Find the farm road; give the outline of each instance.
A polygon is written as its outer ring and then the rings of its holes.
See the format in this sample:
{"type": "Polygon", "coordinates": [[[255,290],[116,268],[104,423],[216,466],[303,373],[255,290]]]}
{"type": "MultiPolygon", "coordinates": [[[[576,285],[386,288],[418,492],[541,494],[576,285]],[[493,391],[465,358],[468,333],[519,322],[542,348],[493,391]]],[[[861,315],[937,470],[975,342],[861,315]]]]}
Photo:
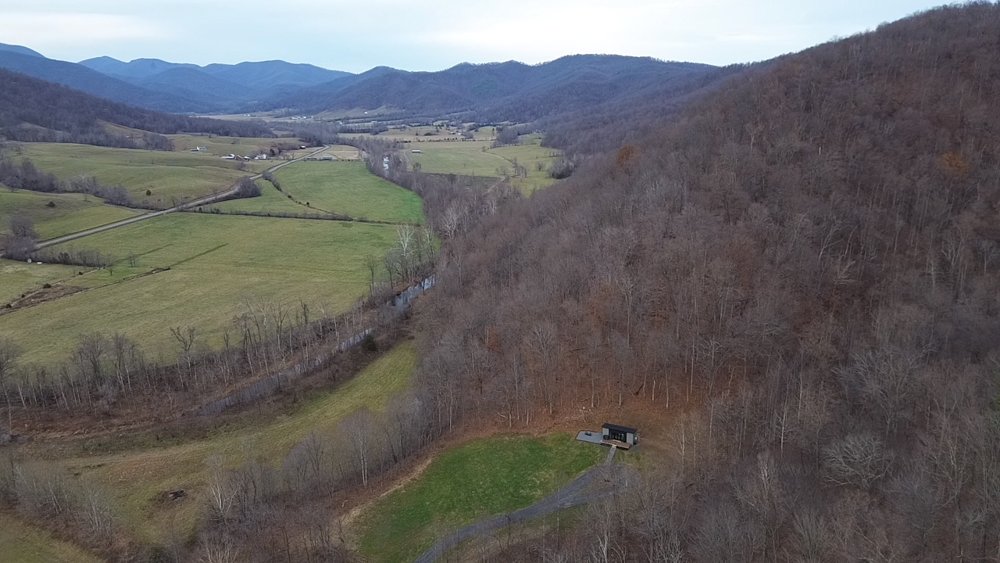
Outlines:
{"type": "MultiPolygon", "coordinates": [[[[238,189],[238,183],[226,191],[196,199],[171,208],[152,212],[70,234],[39,242],[35,245],[37,249],[45,248],[74,240],[157,217],[226,199],[235,194],[238,189]]],[[[315,151],[295,159],[286,161],[268,168],[265,172],[272,172],[293,163],[318,154],[329,148],[325,146],[315,151]]],[[[264,172],[250,177],[253,181],[262,177],[264,172]]]]}
{"type": "Polygon", "coordinates": [[[551,514],[558,511],[594,502],[614,494],[618,488],[624,487],[635,471],[631,467],[612,463],[613,452],[606,462],[591,468],[562,488],[532,505],[512,512],[487,518],[460,528],[440,539],[428,550],[416,559],[417,563],[432,563],[440,559],[450,550],[464,541],[485,535],[508,526],[521,523],[551,514]]]}

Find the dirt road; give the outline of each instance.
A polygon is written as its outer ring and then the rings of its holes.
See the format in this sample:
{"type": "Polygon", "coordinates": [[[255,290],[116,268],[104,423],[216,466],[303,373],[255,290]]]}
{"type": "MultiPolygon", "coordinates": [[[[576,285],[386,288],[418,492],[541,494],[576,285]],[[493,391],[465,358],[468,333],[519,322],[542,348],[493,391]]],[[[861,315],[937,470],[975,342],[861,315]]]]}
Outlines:
{"type": "MultiPolygon", "coordinates": [[[[238,183],[226,191],[196,199],[171,208],[152,212],[70,234],[38,242],[34,248],[41,249],[132,224],[168,214],[189,209],[227,199],[233,196],[238,189],[238,183]]],[[[290,164],[315,155],[329,148],[325,146],[315,151],[295,159],[283,162],[269,168],[265,172],[272,172],[290,164]]],[[[264,172],[251,176],[252,181],[262,177],[264,172]]]]}

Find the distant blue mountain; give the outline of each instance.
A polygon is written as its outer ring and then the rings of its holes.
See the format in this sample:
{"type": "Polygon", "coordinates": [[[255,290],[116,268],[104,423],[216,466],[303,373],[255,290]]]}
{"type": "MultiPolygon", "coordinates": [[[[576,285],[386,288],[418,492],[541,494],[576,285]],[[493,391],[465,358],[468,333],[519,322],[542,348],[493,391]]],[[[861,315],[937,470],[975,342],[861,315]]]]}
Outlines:
{"type": "Polygon", "coordinates": [[[196,102],[195,111],[218,110],[234,110],[246,104],[277,96],[351,75],[345,72],[328,70],[313,65],[288,63],[284,61],[245,62],[237,64],[211,64],[203,67],[193,64],[173,63],[157,59],[137,59],[125,62],[109,57],[99,57],[80,61],[80,65],[143,88],[152,89],[196,102]]]}
{"type": "Polygon", "coordinates": [[[111,57],[103,56],[81,61],[79,64],[108,75],[124,79],[142,79],[170,70],[178,68],[185,68],[198,69],[198,65],[173,63],[157,59],[136,59],[127,63],[111,57]]]}
{"type": "Polygon", "coordinates": [[[72,88],[101,98],[144,108],[172,112],[199,111],[199,102],[160,91],[152,91],[104,74],[78,64],[46,58],[38,54],[26,54],[22,51],[8,50],[0,50],[0,67],[9,70],[72,88]]]}
{"type": "Polygon", "coordinates": [[[34,56],[39,57],[44,57],[40,53],[26,47],[17,45],[12,45],[0,43],[0,51],[5,51],[12,52],[24,55],[34,56]]]}

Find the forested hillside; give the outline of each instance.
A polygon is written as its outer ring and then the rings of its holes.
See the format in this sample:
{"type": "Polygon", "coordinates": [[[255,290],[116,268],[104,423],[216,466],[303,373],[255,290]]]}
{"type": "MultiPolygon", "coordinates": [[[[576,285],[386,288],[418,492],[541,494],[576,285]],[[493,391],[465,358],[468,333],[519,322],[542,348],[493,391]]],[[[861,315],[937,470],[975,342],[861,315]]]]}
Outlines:
{"type": "Polygon", "coordinates": [[[481,121],[511,121],[522,122],[583,112],[601,104],[627,101],[644,92],[685,87],[717,72],[711,65],[663,61],[647,58],[600,55],[574,55],[537,65],[528,65],[513,61],[475,65],[466,63],[438,72],[410,72],[394,69],[380,68],[303,90],[295,95],[276,98],[271,101],[271,107],[290,107],[309,112],[363,109],[380,109],[404,115],[441,115],[460,112],[464,118],[481,121]]]}
{"type": "MultiPolygon", "coordinates": [[[[511,548],[512,559],[561,554],[571,560],[770,560],[982,560],[1000,558],[1000,275],[1000,115],[994,105],[1000,86],[1000,6],[984,3],[936,10],[747,70],[643,139],[577,171],[568,182],[503,208],[444,241],[438,287],[422,313],[422,381],[442,429],[499,420],[517,427],[592,405],[628,413],[652,409],[672,416],[666,444],[645,454],[655,469],[628,495],[588,514],[578,533],[563,541],[511,548]]],[[[456,207],[449,217],[476,212],[456,207]]]]}
{"type": "Polygon", "coordinates": [[[119,147],[138,148],[170,149],[169,139],[155,133],[164,134],[184,131],[247,136],[271,136],[270,130],[262,124],[253,122],[232,122],[167,114],[132,107],[98,98],[58,85],[24,75],[0,69],[0,135],[8,139],[21,141],[70,142],[119,147]],[[114,124],[144,131],[128,135],[108,129],[107,124],[114,124]]]}
{"type": "Polygon", "coordinates": [[[167,93],[151,91],[103,74],[78,64],[46,58],[37,53],[31,54],[21,50],[0,49],[0,67],[9,71],[25,74],[39,79],[60,84],[91,95],[121,103],[163,111],[190,111],[191,101],[182,99],[167,93]]]}

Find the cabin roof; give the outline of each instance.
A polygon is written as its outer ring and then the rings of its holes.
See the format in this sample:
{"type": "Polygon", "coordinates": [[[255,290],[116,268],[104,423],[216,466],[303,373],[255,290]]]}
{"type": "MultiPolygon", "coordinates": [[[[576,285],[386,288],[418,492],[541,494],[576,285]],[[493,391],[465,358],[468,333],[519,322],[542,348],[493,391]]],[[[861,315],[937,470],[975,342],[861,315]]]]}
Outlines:
{"type": "Polygon", "coordinates": [[[638,429],[606,422],[602,426],[602,428],[606,428],[610,430],[615,430],[621,432],[636,434],[638,429]]]}

